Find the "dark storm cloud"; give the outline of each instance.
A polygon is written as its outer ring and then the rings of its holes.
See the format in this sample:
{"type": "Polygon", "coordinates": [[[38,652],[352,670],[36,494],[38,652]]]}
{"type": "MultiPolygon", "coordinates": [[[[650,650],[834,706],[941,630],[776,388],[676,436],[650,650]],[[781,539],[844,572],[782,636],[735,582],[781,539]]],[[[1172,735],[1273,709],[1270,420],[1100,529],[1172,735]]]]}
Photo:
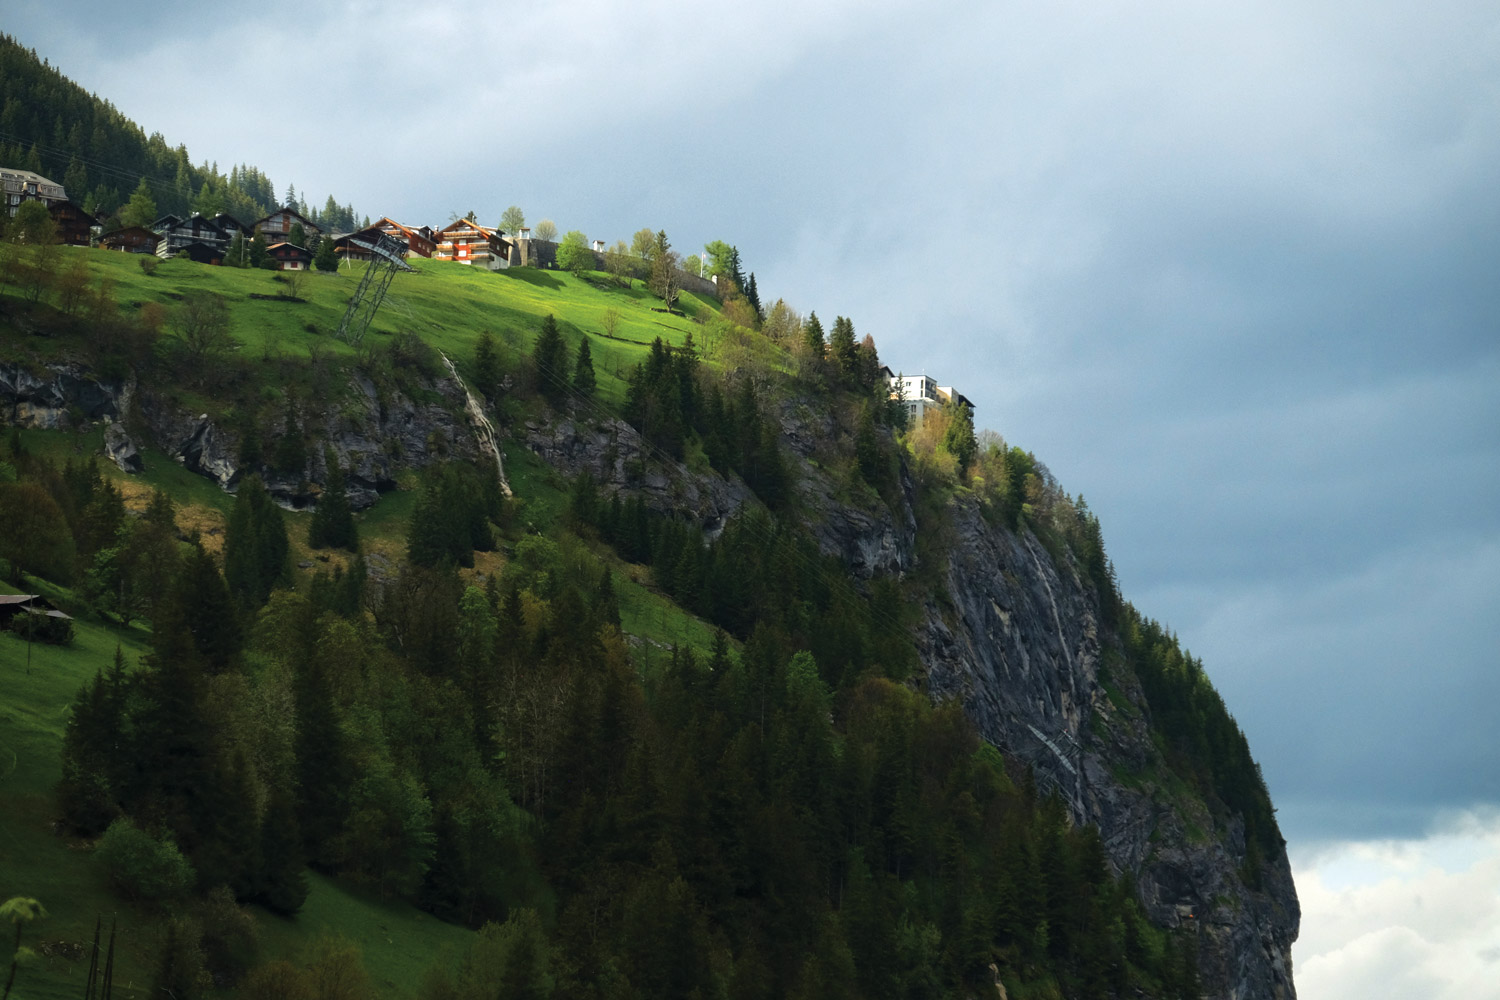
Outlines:
{"type": "Polygon", "coordinates": [[[1308,837],[1411,831],[1440,807],[1499,801],[1500,728],[1492,724],[1500,655],[1500,218],[1500,19],[1487,3],[1374,7],[1350,4],[916,4],[630,5],[359,5],[147,6],[122,17],[114,4],[12,3],[5,28],[197,159],[252,162],[319,201],[328,192],[366,212],[433,222],[470,207],[493,219],[509,203],[607,240],[664,227],[685,253],[716,237],[738,244],[763,293],[824,316],[851,315],[893,367],[950,380],[978,403],[978,421],[1035,452],[1099,513],[1127,595],[1202,656],[1261,760],[1289,832],[1308,837]],[[213,88],[161,83],[163,59],[183,45],[207,42],[220,55],[213,88]],[[307,86],[272,93],[262,72],[289,42],[311,55],[307,86]],[[484,67],[463,85],[419,69],[457,56],[484,67]]]}

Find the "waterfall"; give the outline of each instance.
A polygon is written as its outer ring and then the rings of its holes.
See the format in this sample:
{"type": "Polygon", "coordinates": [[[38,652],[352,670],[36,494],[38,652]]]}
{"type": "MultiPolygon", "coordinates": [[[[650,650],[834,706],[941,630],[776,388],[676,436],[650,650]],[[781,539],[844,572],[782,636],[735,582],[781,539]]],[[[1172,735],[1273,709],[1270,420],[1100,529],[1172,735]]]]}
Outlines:
{"type": "Polygon", "coordinates": [[[481,404],[458,374],[451,360],[444,353],[439,352],[450,374],[463,390],[466,397],[466,413],[482,448],[487,450],[493,455],[496,465],[501,489],[507,498],[513,495],[505,474],[502,457],[496,433],[492,423],[486,415],[481,404]]]}

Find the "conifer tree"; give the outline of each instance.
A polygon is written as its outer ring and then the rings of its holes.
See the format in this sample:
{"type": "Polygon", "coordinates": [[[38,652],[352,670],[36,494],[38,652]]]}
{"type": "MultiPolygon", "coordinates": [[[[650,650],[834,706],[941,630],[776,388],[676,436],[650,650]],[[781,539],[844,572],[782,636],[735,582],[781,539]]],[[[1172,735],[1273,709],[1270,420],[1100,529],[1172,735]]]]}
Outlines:
{"type": "Polygon", "coordinates": [[[824,356],[826,347],[824,330],[814,310],[809,315],[804,327],[804,340],[809,356],[815,360],[821,360],[824,356]]]}
{"type": "Polygon", "coordinates": [[[498,393],[500,378],[499,360],[495,348],[495,340],[487,329],[481,333],[476,345],[474,362],[476,387],[483,397],[493,400],[498,393]]]}
{"type": "Polygon", "coordinates": [[[357,553],[359,544],[357,530],[345,490],[345,477],[334,453],[329,448],[327,455],[328,480],[315,508],[308,529],[308,545],[313,548],[340,548],[357,553]]]}
{"type": "Polygon", "coordinates": [[[858,347],[855,337],[854,325],[850,319],[840,316],[836,318],[829,336],[828,349],[828,356],[836,367],[840,380],[847,386],[855,385],[858,374],[858,347]]]}
{"type": "Polygon", "coordinates": [[[573,387],[578,394],[585,398],[592,398],[596,385],[596,378],[592,361],[589,340],[586,333],[579,343],[573,379],[573,387]]]}
{"type": "Polygon", "coordinates": [[[315,268],[320,271],[329,272],[337,270],[338,262],[335,252],[334,239],[326,236],[318,240],[317,249],[315,253],[313,263],[315,268]]]}
{"type": "Polygon", "coordinates": [[[567,378],[566,347],[553,316],[549,314],[543,320],[541,330],[534,346],[532,356],[537,378],[536,387],[547,400],[555,405],[565,396],[568,382],[567,378]]]}

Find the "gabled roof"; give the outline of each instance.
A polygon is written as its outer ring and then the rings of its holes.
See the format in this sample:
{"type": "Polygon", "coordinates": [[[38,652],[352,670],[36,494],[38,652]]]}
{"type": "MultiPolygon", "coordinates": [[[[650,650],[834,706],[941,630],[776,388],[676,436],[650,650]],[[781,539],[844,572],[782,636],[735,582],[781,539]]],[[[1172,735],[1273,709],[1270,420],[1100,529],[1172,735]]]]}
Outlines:
{"type": "Polygon", "coordinates": [[[322,232],[321,227],[290,207],[284,206],[273,211],[255,221],[250,228],[259,228],[263,223],[267,222],[274,216],[284,214],[290,215],[304,224],[304,229],[310,228],[320,233],[322,232]]]}
{"type": "Polygon", "coordinates": [[[365,230],[359,231],[367,231],[371,229],[381,229],[387,225],[395,228],[406,234],[408,238],[414,235],[430,240],[430,238],[422,234],[419,228],[408,226],[388,217],[382,217],[365,230]]]}
{"type": "Polygon", "coordinates": [[[138,234],[146,236],[158,241],[162,238],[160,234],[142,226],[127,227],[104,234],[103,239],[106,240],[124,236],[128,234],[138,234]]]}
{"type": "Polygon", "coordinates": [[[452,230],[460,228],[471,229],[489,238],[496,236],[496,230],[482,226],[470,219],[463,219],[454,221],[437,232],[434,236],[445,234],[452,230]]]}
{"type": "Polygon", "coordinates": [[[294,252],[298,254],[304,254],[310,258],[313,256],[311,251],[286,241],[281,241],[270,245],[265,249],[268,254],[280,250],[284,253],[289,252],[294,252]]]}
{"type": "Polygon", "coordinates": [[[159,232],[163,229],[174,227],[184,221],[182,217],[177,216],[174,214],[167,214],[160,217],[149,224],[149,227],[152,231],[159,232]]]}
{"type": "Polygon", "coordinates": [[[232,224],[233,228],[243,231],[246,227],[234,217],[225,213],[219,213],[214,216],[212,221],[223,230],[227,224],[232,224]]]}

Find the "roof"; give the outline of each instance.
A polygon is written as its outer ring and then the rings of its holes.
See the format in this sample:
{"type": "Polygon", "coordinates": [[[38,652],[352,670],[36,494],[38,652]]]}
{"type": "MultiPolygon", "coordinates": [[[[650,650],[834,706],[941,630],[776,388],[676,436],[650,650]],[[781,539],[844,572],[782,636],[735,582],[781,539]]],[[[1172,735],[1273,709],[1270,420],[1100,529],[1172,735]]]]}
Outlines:
{"type": "Polygon", "coordinates": [[[267,254],[280,249],[284,252],[291,251],[301,254],[305,254],[311,258],[312,252],[303,247],[298,246],[289,242],[282,241],[269,245],[266,249],[267,254]]]}
{"type": "Polygon", "coordinates": [[[158,241],[162,238],[159,234],[141,226],[132,226],[113,231],[105,234],[102,238],[106,240],[121,238],[129,234],[138,234],[149,238],[158,241]]]}
{"type": "Polygon", "coordinates": [[[0,168],[0,184],[8,191],[19,192],[29,185],[33,185],[38,189],[37,193],[47,200],[57,200],[67,198],[63,185],[32,171],[14,168],[0,168]]]}
{"type": "Polygon", "coordinates": [[[273,211],[257,220],[252,224],[252,228],[257,228],[263,223],[267,222],[274,216],[285,214],[289,215],[302,222],[305,229],[310,228],[320,233],[322,232],[322,228],[292,208],[284,206],[273,211]]]}
{"type": "Polygon", "coordinates": [[[22,604],[26,604],[39,599],[40,595],[32,594],[18,594],[14,595],[0,595],[0,606],[22,604]]]}
{"type": "Polygon", "coordinates": [[[461,228],[471,229],[487,237],[493,237],[497,235],[496,230],[481,225],[470,219],[461,219],[453,222],[439,230],[438,234],[444,234],[454,229],[461,228]]]}

